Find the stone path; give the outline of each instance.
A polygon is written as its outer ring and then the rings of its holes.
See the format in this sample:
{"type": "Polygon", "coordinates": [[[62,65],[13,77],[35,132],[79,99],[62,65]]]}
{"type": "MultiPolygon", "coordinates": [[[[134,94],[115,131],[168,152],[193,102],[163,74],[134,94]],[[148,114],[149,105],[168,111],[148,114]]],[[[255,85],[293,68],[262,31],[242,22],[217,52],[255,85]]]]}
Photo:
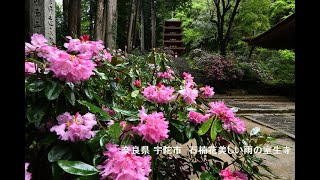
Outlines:
{"type": "Polygon", "coordinates": [[[204,74],[196,70],[190,68],[188,64],[186,59],[183,57],[173,58],[173,65],[178,72],[181,77],[184,71],[185,72],[191,73],[194,78],[194,81],[198,84],[207,84],[206,78],[204,74]]]}

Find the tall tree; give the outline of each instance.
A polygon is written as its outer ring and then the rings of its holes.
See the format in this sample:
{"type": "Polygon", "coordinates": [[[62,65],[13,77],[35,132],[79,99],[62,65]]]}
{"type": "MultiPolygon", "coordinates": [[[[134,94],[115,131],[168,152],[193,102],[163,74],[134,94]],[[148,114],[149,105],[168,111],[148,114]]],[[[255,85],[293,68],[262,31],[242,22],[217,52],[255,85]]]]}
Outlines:
{"type": "Polygon", "coordinates": [[[69,6],[68,13],[68,33],[73,36],[78,36],[78,38],[81,34],[80,27],[81,29],[81,1],[79,0],[69,0],[69,3],[68,8],[69,6]]]}
{"type": "Polygon", "coordinates": [[[94,26],[95,14],[95,10],[94,12],[95,8],[95,1],[93,0],[89,0],[90,2],[89,9],[90,7],[89,12],[89,22],[90,20],[89,27],[89,33],[91,37],[94,37],[94,26]]]}
{"type": "Polygon", "coordinates": [[[212,9],[210,9],[211,17],[210,21],[216,24],[217,25],[218,35],[218,41],[220,52],[221,55],[225,56],[226,54],[226,49],[231,39],[231,31],[233,24],[234,19],[236,15],[238,12],[238,8],[241,0],[211,0],[215,7],[215,11],[214,13],[212,9]],[[228,14],[230,10],[232,10],[230,15],[228,14]]]}
{"type": "Polygon", "coordinates": [[[145,50],[145,46],[144,33],[144,10],[143,10],[144,8],[142,0],[140,2],[140,14],[141,22],[140,29],[141,27],[140,32],[140,50],[143,51],[145,50]]]}
{"type": "Polygon", "coordinates": [[[63,27],[65,32],[68,32],[68,24],[69,18],[68,20],[69,8],[69,0],[63,0],[63,27]]]}
{"type": "Polygon", "coordinates": [[[104,40],[103,37],[104,31],[103,33],[104,18],[103,20],[104,12],[104,0],[97,0],[96,9],[96,18],[94,32],[95,36],[95,40],[104,40]]]}
{"type": "Polygon", "coordinates": [[[155,6],[155,1],[153,0],[151,0],[151,47],[154,48],[156,47],[156,21],[155,6]]]}
{"type": "Polygon", "coordinates": [[[108,47],[112,49],[115,49],[116,47],[117,27],[117,0],[107,0],[107,6],[106,13],[107,11],[106,30],[106,38],[105,36],[106,42],[106,47],[108,47]]]}
{"type": "Polygon", "coordinates": [[[138,0],[131,0],[131,10],[129,24],[128,34],[127,45],[127,50],[128,52],[132,51],[133,43],[133,37],[134,23],[136,11],[136,1],[138,0]]]}

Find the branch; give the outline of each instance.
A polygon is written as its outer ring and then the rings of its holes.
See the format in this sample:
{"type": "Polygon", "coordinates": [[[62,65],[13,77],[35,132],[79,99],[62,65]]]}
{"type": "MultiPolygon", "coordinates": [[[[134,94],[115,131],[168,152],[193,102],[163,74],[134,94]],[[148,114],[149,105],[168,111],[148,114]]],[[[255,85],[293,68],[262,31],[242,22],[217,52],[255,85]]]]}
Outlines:
{"type": "Polygon", "coordinates": [[[237,10],[240,2],[242,0],[236,0],[236,2],[232,13],[230,19],[228,26],[227,32],[225,37],[227,37],[224,39],[227,39],[227,43],[228,43],[231,30],[231,27],[236,14],[237,14],[237,10]]]}

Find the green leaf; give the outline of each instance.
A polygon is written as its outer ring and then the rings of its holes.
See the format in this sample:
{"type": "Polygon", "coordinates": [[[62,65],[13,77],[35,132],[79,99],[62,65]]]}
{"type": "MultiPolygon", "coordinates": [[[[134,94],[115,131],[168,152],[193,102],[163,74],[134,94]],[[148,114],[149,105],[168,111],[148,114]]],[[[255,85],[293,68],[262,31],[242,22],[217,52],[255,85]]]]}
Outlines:
{"type": "Polygon", "coordinates": [[[70,104],[74,106],[75,105],[75,101],[76,101],[74,92],[70,90],[66,90],[68,91],[65,93],[65,96],[70,103],[70,104]]]}
{"type": "Polygon", "coordinates": [[[87,97],[91,100],[94,96],[94,94],[91,88],[86,88],[84,91],[87,97]]]}
{"type": "Polygon", "coordinates": [[[75,86],[74,85],[72,82],[66,82],[65,84],[69,86],[73,92],[75,86]]]}
{"type": "Polygon", "coordinates": [[[122,127],[121,129],[120,123],[115,123],[109,127],[109,129],[108,134],[112,137],[110,138],[114,139],[118,140],[122,132],[122,127]]]}
{"type": "Polygon", "coordinates": [[[183,131],[178,130],[177,128],[170,123],[169,126],[169,131],[170,129],[169,136],[173,138],[178,142],[182,144],[183,144],[187,141],[187,137],[186,139],[185,136],[183,132],[183,131]]]}
{"type": "Polygon", "coordinates": [[[108,79],[106,75],[105,74],[105,73],[100,72],[96,69],[92,70],[94,71],[96,75],[98,75],[101,79],[106,80],[108,79]]]}
{"type": "Polygon", "coordinates": [[[199,128],[198,133],[200,136],[204,135],[209,129],[212,123],[213,119],[212,117],[208,120],[199,128]]]}
{"type": "Polygon", "coordinates": [[[216,138],[217,134],[216,129],[213,127],[211,127],[210,135],[212,142],[214,142],[216,138]]]}
{"type": "Polygon", "coordinates": [[[178,129],[176,130],[179,130],[181,132],[185,131],[185,127],[186,127],[185,123],[180,121],[174,120],[170,120],[169,123],[175,127],[178,129]]]}
{"type": "Polygon", "coordinates": [[[188,119],[187,116],[187,112],[181,111],[182,112],[178,112],[178,120],[182,121],[186,121],[188,119]]]}
{"type": "Polygon", "coordinates": [[[137,97],[139,93],[139,90],[134,90],[133,92],[132,90],[131,97],[137,97]]]}
{"type": "Polygon", "coordinates": [[[215,180],[216,178],[208,172],[203,172],[202,174],[201,172],[200,179],[201,180],[215,180]]]}
{"type": "Polygon", "coordinates": [[[48,161],[51,162],[55,162],[59,160],[69,151],[70,151],[70,148],[67,146],[62,144],[58,144],[56,145],[52,148],[48,154],[48,161]]]}
{"type": "Polygon", "coordinates": [[[45,83],[41,80],[37,80],[39,81],[34,81],[34,82],[28,85],[27,86],[26,88],[31,92],[38,92],[42,91],[45,87],[45,83]]]}
{"type": "Polygon", "coordinates": [[[59,159],[58,164],[65,172],[76,175],[84,176],[88,176],[96,174],[99,172],[95,167],[88,164],[84,163],[80,161],[74,161],[60,160],[59,159]]]}
{"type": "MultiPolygon", "coordinates": [[[[101,137],[99,141],[100,147],[103,147],[101,148],[105,149],[105,145],[111,141],[111,140],[110,136],[107,134],[105,134],[105,135],[101,137]]],[[[112,139],[112,140],[114,143],[114,144],[118,143],[118,139],[112,139]]]]}
{"type": "Polygon", "coordinates": [[[195,131],[195,126],[190,124],[187,126],[186,127],[186,131],[185,129],[186,136],[188,139],[192,139],[195,131]]]}
{"type": "Polygon", "coordinates": [[[93,152],[97,151],[99,148],[100,147],[99,142],[101,138],[102,137],[107,134],[107,131],[105,130],[101,130],[97,132],[95,136],[88,141],[86,142],[88,143],[90,147],[93,152]]]}
{"type": "Polygon", "coordinates": [[[111,108],[115,111],[115,112],[120,113],[123,115],[130,116],[137,116],[138,115],[138,111],[133,111],[123,110],[116,107],[111,108]]]}
{"type": "Polygon", "coordinates": [[[218,133],[222,131],[222,125],[220,120],[215,119],[212,125],[210,133],[211,140],[214,142],[216,139],[217,133],[218,133]]]}
{"type": "Polygon", "coordinates": [[[27,118],[28,119],[30,123],[39,122],[42,120],[47,110],[47,106],[41,105],[43,106],[37,105],[33,106],[30,106],[27,110],[26,112],[27,118]]]}
{"type": "Polygon", "coordinates": [[[106,112],[100,108],[86,101],[82,100],[83,101],[79,100],[78,101],[79,103],[88,107],[89,111],[93,113],[98,113],[105,118],[109,120],[110,118],[111,120],[111,116],[106,112]]]}
{"type": "Polygon", "coordinates": [[[52,81],[51,81],[49,85],[45,88],[45,94],[48,100],[53,100],[58,98],[60,94],[60,93],[62,90],[62,86],[56,82],[52,81]]]}

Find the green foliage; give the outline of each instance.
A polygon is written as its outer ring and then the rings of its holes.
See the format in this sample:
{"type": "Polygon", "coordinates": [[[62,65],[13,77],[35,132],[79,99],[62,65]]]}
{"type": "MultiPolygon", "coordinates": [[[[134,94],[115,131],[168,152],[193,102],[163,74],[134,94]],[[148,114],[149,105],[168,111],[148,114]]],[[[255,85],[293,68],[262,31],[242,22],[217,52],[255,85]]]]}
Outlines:
{"type": "MultiPolygon", "coordinates": [[[[251,145],[255,146],[260,145],[272,140],[265,135],[253,136],[246,134],[235,134],[233,131],[229,132],[222,128],[222,120],[212,114],[209,120],[202,124],[191,123],[187,115],[189,111],[208,112],[209,107],[205,99],[200,96],[196,97],[196,103],[188,105],[178,91],[184,89],[185,81],[177,76],[171,80],[158,78],[156,73],[165,71],[169,68],[172,62],[163,52],[153,51],[151,53],[134,55],[130,54],[117,56],[118,52],[113,53],[111,62],[104,61],[97,65],[92,76],[88,80],[75,83],[67,82],[55,77],[52,71],[46,72],[43,69],[27,76],[25,81],[26,115],[26,142],[25,151],[27,161],[33,164],[40,164],[44,166],[33,170],[34,175],[40,174],[43,179],[59,179],[64,178],[77,179],[97,179],[100,171],[96,167],[104,162],[105,158],[103,154],[106,150],[106,144],[110,143],[120,145],[149,146],[151,151],[153,172],[150,176],[159,178],[168,177],[175,179],[180,178],[187,179],[191,172],[198,173],[202,172],[201,165],[206,164],[207,175],[201,175],[206,179],[217,178],[220,170],[226,167],[229,163],[222,163],[218,157],[209,157],[213,161],[208,161],[202,153],[192,158],[181,155],[176,157],[165,154],[157,157],[151,149],[157,145],[164,146],[172,146],[173,141],[183,144],[194,138],[199,146],[221,145],[224,141],[228,141],[238,147],[244,148],[244,142],[256,142],[251,145]],[[82,115],[89,112],[94,114],[97,124],[93,126],[94,136],[90,139],[83,139],[65,140],[55,133],[51,132],[51,128],[58,123],[58,116],[68,111],[72,116],[78,112],[82,115]],[[142,122],[138,112],[143,106],[146,110],[147,115],[153,112],[162,112],[166,122],[168,122],[169,137],[156,144],[151,144],[133,130],[132,126],[137,127],[142,122]],[[143,89],[149,85],[160,86],[160,84],[173,87],[176,94],[176,99],[169,103],[154,103],[147,100],[142,93],[143,89]],[[141,87],[133,84],[136,80],[141,80],[141,87]],[[52,173],[47,173],[42,169],[50,169],[52,173]]],[[[235,167],[244,171],[250,176],[261,176],[256,172],[252,171],[253,166],[260,166],[248,160],[257,158],[254,154],[244,158],[248,161],[238,162],[235,167]]],[[[39,57],[34,58],[41,63],[50,66],[50,62],[39,57]]],[[[282,56],[288,59],[293,57],[287,52],[282,52],[282,56]]],[[[235,161],[244,155],[235,154],[231,158],[235,161]]],[[[65,122],[63,128],[70,128],[70,122],[65,122]]],[[[199,89],[201,86],[195,83],[193,88],[199,89]]],[[[31,58],[26,56],[26,62],[31,58]]],[[[75,125],[80,122],[71,122],[75,125]]]]}
{"type": "Polygon", "coordinates": [[[58,163],[59,166],[65,171],[71,174],[84,176],[88,176],[96,174],[99,172],[96,168],[92,166],[82,162],[78,161],[73,161],[59,160],[58,163]]]}

